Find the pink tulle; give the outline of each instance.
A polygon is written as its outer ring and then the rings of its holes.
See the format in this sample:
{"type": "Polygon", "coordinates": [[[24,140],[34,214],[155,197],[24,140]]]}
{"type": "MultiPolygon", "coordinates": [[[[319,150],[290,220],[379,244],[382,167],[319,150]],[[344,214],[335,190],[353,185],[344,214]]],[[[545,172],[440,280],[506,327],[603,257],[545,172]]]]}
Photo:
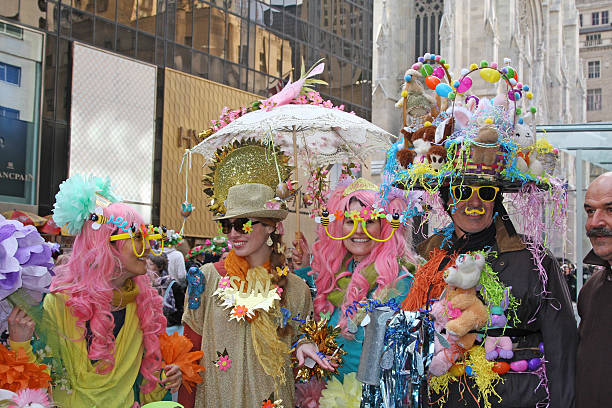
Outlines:
{"type": "MultiPolygon", "coordinates": [[[[377,285],[376,296],[380,290],[395,284],[400,276],[400,271],[398,259],[403,257],[414,262],[415,256],[410,245],[410,235],[408,230],[402,225],[391,239],[383,243],[378,243],[367,258],[362,261],[353,272],[351,281],[348,285],[344,302],[341,307],[342,313],[338,323],[342,329],[342,335],[349,340],[353,337],[346,329],[347,320],[343,313],[353,302],[363,300],[368,294],[369,283],[361,273],[364,267],[374,263],[378,274],[376,281],[377,285]]],[[[327,236],[323,228],[319,226],[318,233],[318,241],[313,244],[313,274],[317,274],[316,281],[317,295],[314,301],[315,314],[333,312],[334,307],[327,299],[328,294],[336,288],[337,274],[340,269],[347,253],[342,241],[333,240],[327,236]]],[[[331,193],[327,204],[330,214],[348,209],[350,200],[354,197],[364,204],[371,207],[377,202],[377,193],[370,190],[359,190],[345,197],[341,196],[346,187],[345,182],[331,193]]],[[[397,212],[402,213],[406,206],[405,200],[398,198],[394,198],[385,209],[387,213],[397,212]]],[[[342,231],[342,221],[337,221],[329,223],[328,230],[333,236],[340,236],[342,231]]],[[[391,233],[391,227],[388,222],[382,221],[381,236],[386,237],[391,233]]]]}
{"type": "MultiPolygon", "coordinates": [[[[98,369],[99,374],[109,373],[115,365],[115,338],[113,334],[114,320],[111,311],[112,291],[111,280],[121,274],[121,266],[119,262],[119,254],[124,245],[132,245],[130,240],[120,240],[111,245],[109,239],[110,235],[117,233],[115,224],[104,224],[96,231],[91,228],[92,221],[87,221],[75,240],[70,260],[56,269],[57,275],[52,282],[51,291],[64,293],[68,296],[66,305],[77,320],[77,326],[83,329],[83,337],[88,321],[92,334],[88,355],[89,359],[102,361],[98,369]]],[[[153,373],[161,368],[161,357],[158,337],[165,330],[166,320],[162,311],[162,299],[152,287],[146,275],[133,278],[139,289],[139,294],[136,299],[138,316],[143,334],[144,354],[140,369],[144,378],[148,380],[142,387],[143,392],[148,393],[155,387],[157,380],[153,373]]],[[[130,206],[120,203],[115,203],[104,209],[104,216],[122,217],[129,224],[141,225],[145,222],[130,206]]]]}

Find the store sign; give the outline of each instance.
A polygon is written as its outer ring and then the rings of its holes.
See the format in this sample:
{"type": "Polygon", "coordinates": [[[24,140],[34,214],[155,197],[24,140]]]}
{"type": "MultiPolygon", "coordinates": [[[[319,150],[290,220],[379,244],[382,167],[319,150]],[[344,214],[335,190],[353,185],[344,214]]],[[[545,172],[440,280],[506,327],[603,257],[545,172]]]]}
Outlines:
{"type": "Polygon", "coordinates": [[[31,173],[27,171],[27,134],[28,132],[27,123],[16,119],[11,119],[0,117],[0,195],[8,196],[18,198],[24,198],[26,189],[26,183],[34,183],[34,177],[31,173]]]}

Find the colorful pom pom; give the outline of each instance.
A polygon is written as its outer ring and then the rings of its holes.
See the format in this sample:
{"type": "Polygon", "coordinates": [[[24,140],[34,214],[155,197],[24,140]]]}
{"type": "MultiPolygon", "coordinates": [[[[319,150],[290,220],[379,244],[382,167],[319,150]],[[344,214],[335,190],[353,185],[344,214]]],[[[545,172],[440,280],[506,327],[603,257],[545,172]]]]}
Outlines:
{"type": "MultiPolygon", "coordinates": [[[[531,92],[527,92],[526,95],[527,99],[532,99],[533,97],[533,93],[531,92]]],[[[526,88],[524,85],[523,90],[526,90],[526,88]]]]}
{"type": "Polygon", "coordinates": [[[537,111],[536,107],[533,106],[529,108],[530,112],[533,114],[535,114],[537,111]]]}

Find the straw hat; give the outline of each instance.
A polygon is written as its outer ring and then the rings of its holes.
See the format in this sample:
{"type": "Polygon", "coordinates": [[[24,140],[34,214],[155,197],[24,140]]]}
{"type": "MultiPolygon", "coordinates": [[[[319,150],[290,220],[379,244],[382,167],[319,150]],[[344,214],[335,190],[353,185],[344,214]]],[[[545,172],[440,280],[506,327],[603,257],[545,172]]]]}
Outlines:
{"type": "Polygon", "coordinates": [[[272,188],[267,185],[255,183],[246,183],[233,186],[229,188],[225,204],[226,213],[212,219],[217,220],[242,217],[269,218],[281,220],[285,219],[288,213],[287,209],[282,209],[282,203],[275,199],[275,193],[272,188]]]}

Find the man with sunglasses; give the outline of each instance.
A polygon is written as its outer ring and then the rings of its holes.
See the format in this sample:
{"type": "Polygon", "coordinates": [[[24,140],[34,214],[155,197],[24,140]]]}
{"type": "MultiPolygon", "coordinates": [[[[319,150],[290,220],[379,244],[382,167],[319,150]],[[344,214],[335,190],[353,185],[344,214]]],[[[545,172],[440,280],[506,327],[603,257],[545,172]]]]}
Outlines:
{"type": "MultiPolygon", "coordinates": [[[[452,220],[452,236],[435,234],[417,247],[418,253],[426,258],[436,248],[446,249],[448,255],[439,268],[440,272],[447,266],[452,255],[473,251],[490,250],[487,262],[502,282],[520,302],[517,309],[518,327],[506,328],[504,335],[512,337],[514,356],[510,362],[544,357],[546,364],[547,388],[541,385],[541,378],[535,373],[510,371],[501,375],[503,382],[498,383],[495,390],[501,398],[501,402],[495,397],[489,399],[492,407],[534,407],[540,401],[548,399],[551,407],[574,407],[574,393],[575,353],[577,345],[577,331],[568,289],[556,260],[547,254],[542,261],[547,281],[545,290],[542,284],[539,271],[521,236],[517,234],[503,205],[502,189],[481,179],[469,184],[465,183],[441,188],[441,197],[452,220]]],[[[479,404],[474,399],[464,396],[457,382],[450,382],[446,407],[475,407],[479,404]]],[[[441,397],[432,392],[430,398],[432,403],[441,397]]],[[[474,388],[472,379],[468,378],[470,388],[474,388]]]]}

